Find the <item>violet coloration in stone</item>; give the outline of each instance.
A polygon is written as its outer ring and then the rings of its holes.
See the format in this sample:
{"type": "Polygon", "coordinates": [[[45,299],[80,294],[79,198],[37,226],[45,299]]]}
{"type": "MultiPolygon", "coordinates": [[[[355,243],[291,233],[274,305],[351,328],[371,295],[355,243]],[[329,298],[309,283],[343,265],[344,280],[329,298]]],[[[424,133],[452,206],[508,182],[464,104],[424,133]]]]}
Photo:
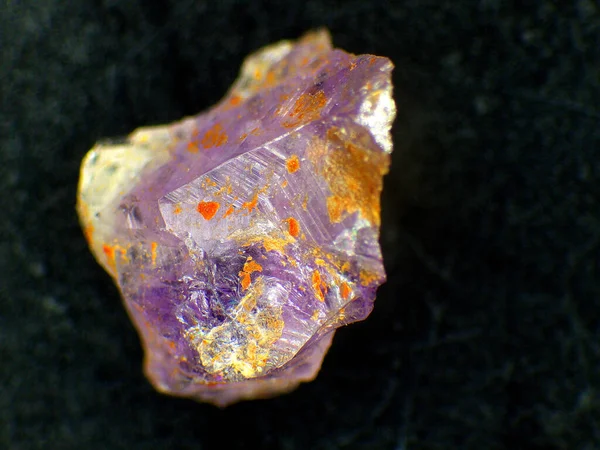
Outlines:
{"type": "Polygon", "coordinates": [[[77,206],[84,233],[96,258],[117,283],[127,309],[145,345],[145,374],[158,391],[224,406],[243,399],[263,398],[286,392],[315,377],[337,327],[366,318],[371,311],[378,286],[386,280],[379,240],[381,181],[388,170],[392,148],[390,130],[395,114],[391,81],[392,63],[386,58],[369,55],[356,56],[332,47],[329,34],[323,30],[309,33],[295,42],[283,41],[259,50],[245,60],[239,77],[222,101],[204,113],[170,125],[139,128],[125,140],[99,143],[89,151],[82,164],[77,206]]]}

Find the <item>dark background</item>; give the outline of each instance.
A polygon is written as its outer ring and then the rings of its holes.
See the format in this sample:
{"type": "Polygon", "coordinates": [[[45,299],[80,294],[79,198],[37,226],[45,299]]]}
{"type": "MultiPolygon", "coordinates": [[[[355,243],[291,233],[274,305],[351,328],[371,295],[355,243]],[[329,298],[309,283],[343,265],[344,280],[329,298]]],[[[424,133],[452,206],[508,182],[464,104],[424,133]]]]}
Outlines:
{"type": "Polygon", "coordinates": [[[600,183],[600,4],[593,0],[519,2],[494,0],[368,2],[268,1],[1,0],[0,23],[0,448],[15,449],[478,449],[600,450],[600,183]],[[395,152],[384,195],[382,240],[389,276],[369,320],[340,330],[317,380],[275,400],[241,403],[225,410],[156,394],[142,376],[140,344],[109,278],[94,261],[79,230],[74,206],[79,163],[98,138],[123,135],[139,126],[163,123],[199,112],[219,100],[234,79],[244,56],[260,47],[322,25],[331,29],[335,45],[355,53],[372,53],[392,58],[398,115],[394,129],[395,152]]]}

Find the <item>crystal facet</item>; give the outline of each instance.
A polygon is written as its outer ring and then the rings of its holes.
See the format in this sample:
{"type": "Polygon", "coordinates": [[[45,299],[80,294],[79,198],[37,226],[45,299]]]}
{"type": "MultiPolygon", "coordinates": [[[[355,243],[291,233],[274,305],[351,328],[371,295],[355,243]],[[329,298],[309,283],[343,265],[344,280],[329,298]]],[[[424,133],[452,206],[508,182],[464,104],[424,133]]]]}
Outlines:
{"type": "Polygon", "coordinates": [[[145,374],[158,390],[223,406],[244,399],[274,396],[315,377],[337,327],[366,318],[372,308],[377,288],[385,279],[379,242],[381,180],[388,169],[392,147],[390,129],[395,113],[391,82],[392,64],[388,59],[369,55],[357,56],[332,48],[327,31],[316,31],[295,42],[284,41],[265,48],[247,58],[237,81],[222,101],[206,112],[170,125],[137,129],[126,140],[98,143],[83,160],[78,196],[78,210],[85,234],[94,255],[119,286],[124,302],[145,346],[145,374]]]}

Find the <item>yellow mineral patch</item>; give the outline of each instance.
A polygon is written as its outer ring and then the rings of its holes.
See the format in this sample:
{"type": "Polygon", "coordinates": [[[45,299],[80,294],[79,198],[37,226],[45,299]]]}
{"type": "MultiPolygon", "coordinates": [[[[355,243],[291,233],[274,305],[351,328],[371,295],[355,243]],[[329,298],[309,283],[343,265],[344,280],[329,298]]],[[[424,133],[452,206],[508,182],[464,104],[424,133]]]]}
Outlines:
{"type": "MultiPolygon", "coordinates": [[[[233,190],[229,176],[225,184],[220,187],[214,194],[216,196],[221,196],[225,193],[230,194],[233,190]]],[[[215,186],[217,186],[217,184],[215,181],[215,186]]]]}
{"type": "Polygon", "coordinates": [[[369,272],[365,270],[361,270],[360,273],[360,279],[361,285],[366,286],[367,286],[378,281],[379,280],[379,276],[375,273],[369,272]]]}
{"type": "Polygon", "coordinates": [[[305,195],[304,199],[302,203],[302,207],[304,211],[307,211],[308,200],[309,200],[308,194],[305,194],[305,195]]]}
{"type": "MultiPolygon", "coordinates": [[[[246,99],[262,89],[269,86],[263,81],[263,75],[271,71],[273,67],[291,51],[293,44],[289,41],[282,41],[266,47],[253,54],[246,59],[242,66],[240,75],[233,86],[230,92],[230,98],[239,97],[242,101],[246,99]]],[[[266,82],[271,82],[271,79],[267,79],[266,82]]]]}
{"type": "Polygon", "coordinates": [[[204,368],[210,373],[218,373],[230,380],[253,378],[261,375],[268,364],[271,346],[281,337],[284,325],[281,307],[260,304],[259,299],[263,294],[265,287],[262,277],[254,284],[236,307],[229,320],[205,333],[199,332],[192,332],[188,334],[188,338],[197,349],[204,368]]]}
{"type": "Polygon", "coordinates": [[[114,259],[107,257],[103,247],[104,243],[110,240],[106,230],[112,230],[114,216],[107,214],[99,214],[102,210],[106,209],[129,190],[143,173],[163,164],[169,158],[169,149],[174,140],[169,126],[140,128],[127,137],[126,143],[110,144],[98,143],[87,154],[82,163],[78,188],[77,209],[81,223],[89,240],[90,247],[96,258],[112,277],[116,277],[114,266],[114,259]]]}
{"type": "Polygon", "coordinates": [[[365,147],[360,146],[360,139],[347,130],[334,127],[328,131],[328,142],[317,141],[307,150],[308,157],[326,181],[332,194],[326,200],[330,221],[334,223],[342,221],[347,215],[355,212],[375,226],[380,226],[380,196],[383,185],[383,177],[389,169],[390,155],[369,150],[365,147]]]}
{"type": "Polygon", "coordinates": [[[272,251],[277,251],[282,254],[285,254],[285,247],[289,244],[293,242],[293,239],[279,238],[267,236],[261,239],[262,243],[264,247],[267,252],[272,251]]]}
{"type": "Polygon", "coordinates": [[[285,252],[285,247],[289,244],[295,242],[295,239],[289,234],[276,229],[267,234],[261,234],[260,230],[256,230],[252,228],[246,228],[248,229],[239,230],[229,235],[229,239],[235,239],[244,248],[256,243],[261,244],[266,251],[277,251],[283,255],[285,252]]]}
{"type": "Polygon", "coordinates": [[[342,218],[343,212],[349,210],[352,206],[352,202],[350,198],[347,198],[335,196],[331,196],[326,199],[326,203],[329,216],[330,222],[335,223],[341,222],[342,218]]]}

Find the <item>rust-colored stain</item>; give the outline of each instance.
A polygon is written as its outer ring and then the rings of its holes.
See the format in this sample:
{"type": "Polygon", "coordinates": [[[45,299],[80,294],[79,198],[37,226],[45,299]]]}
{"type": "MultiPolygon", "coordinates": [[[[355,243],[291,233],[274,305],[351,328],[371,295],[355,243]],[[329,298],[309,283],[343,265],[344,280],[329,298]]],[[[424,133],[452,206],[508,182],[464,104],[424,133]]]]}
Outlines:
{"type": "Polygon", "coordinates": [[[266,86],[264,87],[270,87],[275,85],[277,81],[277,79],[276,75],[273,71],[269,71],[266,76],[265,83],[266,86]]]}
{"type": "Polygon", "coordinates": [[[362,146],[358,137],[345,130],[333,127],[328,131],[327,140],[316,142],[309,148],[308,157],[326,181],[331,192],[326,201],[330,222],[337,223],[343,221],[348,215],[357,212],[374,226],[380,226],[380,196],[383,185],[383,176],[387,173],[390,161],[390,156],[386,154],[369,150],[367,146],[362,146]]]}
{"type": "Polygon", "coordinates": [[[360,279],[361,285],[366,286],[367,286],[373,283],[379,282],[379,276],[375,273],[369,272],[361,269],[360,274],[360,279]]]}
{"type": "Polygon", "coordinates": [[[331,196],[326,199],[326,203],[331,223],[337,223],[341,222],[343,213],[347,208],[346,202],[344,198],[337,196],[331,196]]]}
{"type": "Polygon", "coordinates": [[[290,112],[287,115],[282,122],[282,125],[287,128],[291,128],[310,122],[319,118],[322,110],[327,102],[327,98],[322,90],[315,93],[306,93],[301,95],[296,101],[290,112]]]}
{"type": "Polygon", "coordinates": [[[220,123],[215,123],[211,128],[207,130],[200,142],[205,149],[207,149],[215,147],[219,147],[223,145],[228,142],[228,137],[225,131],[220,123]]]}

